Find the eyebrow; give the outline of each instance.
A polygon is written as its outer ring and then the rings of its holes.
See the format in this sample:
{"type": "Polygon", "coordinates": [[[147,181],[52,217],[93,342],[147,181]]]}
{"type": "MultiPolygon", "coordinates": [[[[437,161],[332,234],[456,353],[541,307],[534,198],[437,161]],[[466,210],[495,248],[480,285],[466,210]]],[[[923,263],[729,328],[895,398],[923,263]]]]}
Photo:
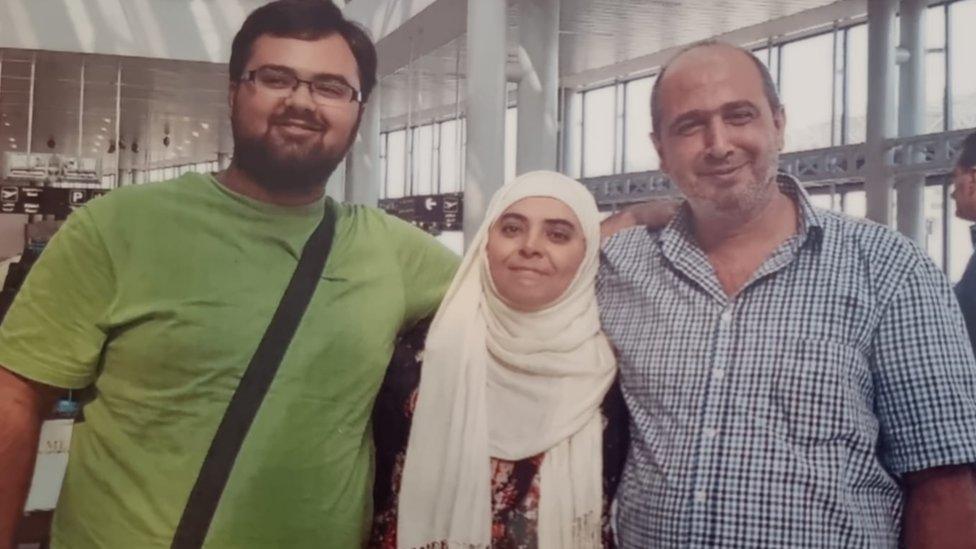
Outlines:
{"type": "Polygon", "coordinates": [[[688,120],[692,120],[707,117],[715,113],[720,113],[743,108],[747,108],[758,113],[758,108],[755,103],[747,100],[739,100],[726,103],[713,110],[707,110],[697,109],[684,112],[674,119],[668,127],[668,131],[673,131],[676,126],[688,120]]]}
{"type": "MultiPolygon", "coordinates": [[[[554,225],[563,226],[571,230],[576,231],[576,225],[566,219],[558,218],[552,218],[550,219],[544,219],[543,223],[547,225],[554,225]]],[[[511,218],[520,221],[524,223],[528,223],[528,218],[521,214],[512,212],[509,212],[502,215],[499,219],[499,221],[511,218]]]]}
{"type": "MultiPolygon", "coordinates": [[[[310,80],[315,81],[334,81],[343,83],[353,89],[358,89],[353,85],[342,75],[331,73],[316,73],[311,76],[310,80]]],[[[282,65],[272,64],[265,64],[258,68],[270,68],[289,72],[298,76],[298,72],[291,67],[282,65]]]]}

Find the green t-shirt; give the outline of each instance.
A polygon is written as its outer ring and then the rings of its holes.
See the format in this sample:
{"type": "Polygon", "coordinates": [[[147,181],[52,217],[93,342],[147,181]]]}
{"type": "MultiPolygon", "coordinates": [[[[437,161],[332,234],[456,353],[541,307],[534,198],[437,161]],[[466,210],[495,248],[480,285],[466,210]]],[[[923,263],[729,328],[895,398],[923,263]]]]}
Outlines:
{"type": "Polygon", "coordinates": [[[372,450],[370,413],[399,329],[435,311],[458,264],[458,257],[420,230],[372,208],[337,204],[329,198],[303,208],[276,207],[236,195],[208,176],[188,174],[172,181],[116,190],[73,213],[37,261],[0,329],[0,365],[28,378],[58,387],[79,388],[94,384],[95,395],[74,431],[68,468],[53,527],[53,546],[77,548],[168,548],[191,487],[228,402],[292,274],[305,241],[321,218],[323,205],[337,211],[336,237],[324,274],[239,455],[208,535],[207,548],[350,547],[361,545],[371,520],[372,450]]]}

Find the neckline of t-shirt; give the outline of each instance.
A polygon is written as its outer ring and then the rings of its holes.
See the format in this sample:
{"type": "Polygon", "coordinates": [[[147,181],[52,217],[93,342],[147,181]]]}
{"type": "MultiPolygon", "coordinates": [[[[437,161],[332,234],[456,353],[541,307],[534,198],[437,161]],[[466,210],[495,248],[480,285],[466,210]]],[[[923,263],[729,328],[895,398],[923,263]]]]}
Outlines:
{"type": "Polygon", "coordinates": [[[206,174],[207,182],[220,193],[245,206],[262,214],[276,216],[302,217],[321,216],[327,204],[331,207],[331,198],[324,194],[322,197],[311,203],[298,206],[284,206],[263,202],[239,193],[225,186],[212,174],[206,174]]]}

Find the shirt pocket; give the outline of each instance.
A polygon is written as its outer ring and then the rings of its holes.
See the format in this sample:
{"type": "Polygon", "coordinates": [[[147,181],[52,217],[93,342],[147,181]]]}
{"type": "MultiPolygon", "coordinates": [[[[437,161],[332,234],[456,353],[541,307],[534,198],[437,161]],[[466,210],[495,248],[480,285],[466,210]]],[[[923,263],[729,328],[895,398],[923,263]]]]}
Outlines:
{"type": "Polygon", "coordinates": [[[781,342],[772,346],[753,367],[751,375],[754,382],[745,384],[738,400],[746,416],[773,435],[797,448],[804,449],[841,445],[854,445],[858,436],[858,424],[864,410],[862,394],[868,379],[862,356],[855,348],[835,340],[798,339],[781,342]]]}

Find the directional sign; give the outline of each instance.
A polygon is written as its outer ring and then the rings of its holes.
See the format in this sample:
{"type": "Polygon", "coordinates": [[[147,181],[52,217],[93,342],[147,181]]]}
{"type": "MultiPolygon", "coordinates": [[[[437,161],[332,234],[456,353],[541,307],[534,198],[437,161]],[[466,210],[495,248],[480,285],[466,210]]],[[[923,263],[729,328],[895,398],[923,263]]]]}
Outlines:
{"type": "Polygon", "coordinates": [[[448,193],[436,195],[421,195],[390,199],[383,199],[379,201],[379,207],[391,214],[414,224],[429,232],[454,231],[462,229],[462,205],[463,197],[462,193],[448,193]]]}
{"type": "Polygon", "coordinates": [[[2,186],[0,190],[0,213],[17,214],[33,214],[52,215],[59,219],[64,219],[75,209],[91,200],[108,192],[104,189],[38,187],[18,186],[2,186]]]}
{"type": "Polygon", "coordinates": [[[11,203],[17,203],[19,196],[19,187],[13,186],[5,186],[0,189],[0,203],[6,204],[11,203]]]}

